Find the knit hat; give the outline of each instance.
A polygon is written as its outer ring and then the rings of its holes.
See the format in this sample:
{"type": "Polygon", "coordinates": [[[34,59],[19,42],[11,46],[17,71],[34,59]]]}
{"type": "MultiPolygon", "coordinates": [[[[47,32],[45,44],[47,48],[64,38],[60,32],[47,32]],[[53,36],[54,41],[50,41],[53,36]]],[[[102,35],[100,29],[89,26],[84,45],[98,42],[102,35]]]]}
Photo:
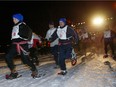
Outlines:
{"type": "Polygon", "coordinates": [[[49,21],[49,25],[54,25],[54,22],[53,21],[49,21]]]}
{"type": "Polygon", "coordinates": [[[60,18],[59,22],[64,22],[65,25],[66,23],[66,18],[60,18]]]}
{"type": "Polygon", "coordinates": [[[23,15],[19,13],[18,14],[14,14],[13,17],[14,18],[18,19],[19,21],[23,21],[23,15]]]}

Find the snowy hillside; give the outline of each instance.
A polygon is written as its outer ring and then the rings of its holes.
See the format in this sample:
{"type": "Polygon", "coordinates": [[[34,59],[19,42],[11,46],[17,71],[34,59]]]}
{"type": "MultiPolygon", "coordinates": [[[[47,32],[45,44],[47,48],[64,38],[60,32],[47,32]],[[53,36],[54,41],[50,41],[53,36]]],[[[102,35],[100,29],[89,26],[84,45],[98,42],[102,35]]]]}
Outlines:
{"type": "Polygon", "coordinates": [[[33,79],[30,75],[31,73],[29,69],[24,64],[23,66],[19,60],[16,60],[17,68],[18,72],[23,75],[22,76],[22,77],[12,80],[7,80],[4,78],[5,74],[9,73],[9,71],[4,62],[5,61],[1,61],[0,64],[2,64],[0,68],[0,87],[116,87],[116,62],[111,59],[112,58],[103,59],[102,56],[104,55],[97,56],[92,54],[88,54],[86,58],[82,56],[80,56],[76,65],[75,66],[71,66],[70,61],[67,61],[67,65],[68,71],[67,75],[63,76],[56,75],[58,74],[59,69],[55,69],[53,68],[55,64],[52,58],[52,56],[46,55],[45,58],[44,57],[42,61],[40,61],[40,66],[37,66],[37,68],[39,72],[39,74],[46,74],[46,75],[39,78],[33,79]],[[104,65],[105,60],[106,61],[110,61],[111,65],[113,69],[113,70],[110,69],[108,65],[104,65]],[[46,62],[44,61],[43,60],[47,60],[46,62]]]}

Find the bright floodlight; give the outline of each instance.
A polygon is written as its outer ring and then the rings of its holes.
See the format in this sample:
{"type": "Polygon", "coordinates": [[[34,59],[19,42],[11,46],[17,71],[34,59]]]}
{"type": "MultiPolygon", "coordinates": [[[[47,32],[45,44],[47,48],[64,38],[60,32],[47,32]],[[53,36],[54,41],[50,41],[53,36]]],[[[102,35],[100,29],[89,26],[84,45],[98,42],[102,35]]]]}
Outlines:
{"type": "Polygon", "coordinates": [[[94,25],[102,25],[104,21],[103,18],[99,17],[98,17],[94,19],[93,22],[94,25]]]}

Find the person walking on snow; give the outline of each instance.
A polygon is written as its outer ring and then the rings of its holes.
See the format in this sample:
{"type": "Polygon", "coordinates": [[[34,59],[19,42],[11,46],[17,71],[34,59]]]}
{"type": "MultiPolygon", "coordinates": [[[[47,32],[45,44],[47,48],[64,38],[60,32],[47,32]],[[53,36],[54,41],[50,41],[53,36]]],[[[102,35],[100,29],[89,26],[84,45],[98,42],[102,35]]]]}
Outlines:
{"type": "Polygon", "coordinates": [[[23,20],[23,15],[19,13],[17,14],[15,14],[12,16],[14,25],[12,31],[11,39],[12,41],[11,47],[7,55],[6,56],[6,61],[7,65],[11,72],[9,75],[7,75],[6,79],[12,79],[17,78],[18,74],[18,73],[15,68],[15,66],[13,62],[13,58],[17,55],[21,55],[21,59],[23,63],[28,65],[30,68],[30,69],[32,72],[31,76],[34,77],[36,77],[38,73],[36,68],[34,64],[30,61],[29,54],[28,41],[31,39],[32,35],[32,31],[29,27],[29,26],[24,23],[23,20]]]}
{"type": "Polygon", "coordinates": [[[112,53],[112,58],[116,57],[115,56],[115,52],[113,39],[116,38],[116,33],[111,30],[109,26],[110,25],[106,25],[105,27],[105,31],[103,33],[102,39],[101,40],[105,39],[104,40],[104,47],[105,55],[102,57],[107,58],[108,56],[108,44],[110,46],[112,53]]]}
{"type": "Polygon", "coordinates": [[[40,37],[36,34],[33,32],[32,37],[32,39],[28,42],[29,46],[29,48],[31,60],[33,63],[36,63],[36,65],[39,65],[39,61],[37,55],[38,50],[38,46],[41,46],[42,42],[40,37]]]}
{"type": "Polygon", "coordinates": [[[72,27],[68,26],[66,23],[66,18],[60,18],[59,21],[59,25],[57,29],[52,36],[52,41],[54,41],[54,39],[59,38],[59,49],[58,60],[61,71],[57,74],[60,75],[66,75],[67,73],[66,65],[65,60],[65,59],[70,58],[72,57],[71,53],[72,55],[72,39],[74,39],[75,43],[76,46],[78,43],[78,38],[79,40],[77,32],[72,29],[72,27]]]}
{"type": "Polygon", "coordinates": [[[84,29],[82,30],[81,39],[82,49],[82,53],[86,56],[88,46],[89,48],[90,46],[89,47],[90,39],[90,34],[86,31],[88,30],[84,29]]]}
{"type": "Polygon", "coordinates": [[[58,60],[58,38],[55,39],[57,40],[52,41],[52,43],[50,40],[52,35],[56,30],[55,26],[54,28],[54,23],[55,22],[51,21],[49,23],[49,30],[47,31],[45,39],[47,39],[47,41],[50,41],[50,44],[51,52],[54,57],[55,62],[56,66],[53,68],[58,68],[59,67],[58,60]]]}

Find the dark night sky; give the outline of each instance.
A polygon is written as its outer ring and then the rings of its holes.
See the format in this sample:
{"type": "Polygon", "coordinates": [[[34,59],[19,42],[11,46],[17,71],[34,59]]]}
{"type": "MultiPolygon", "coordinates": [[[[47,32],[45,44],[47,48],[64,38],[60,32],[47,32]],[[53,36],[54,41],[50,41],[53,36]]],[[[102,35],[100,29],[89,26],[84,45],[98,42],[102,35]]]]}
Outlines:
{"type": "Polygon", "coordinates": [[[54,1],[8,1],[0,1],[0,43],[9,43],[10,39],[10,36],[13,24],[12,21],[12,15],[16,13],[20,13],[24,15],[24,20],[32,29],[32,30],[38,34],[45,36],[46,32],[48,28],[48,21],[51,20],[55,21],[56,25],[58,24],[58,19],[62,17],[64,17],[71,20],[71,21],[76,22],[78,21],[79,22],[88,20],[91,15],[92,17],[92,14],[99,13],[104,13],[108,17],[116,15],[116,2],[101,1],[97,2],[93,1],[73,1],[54,1]]]}

